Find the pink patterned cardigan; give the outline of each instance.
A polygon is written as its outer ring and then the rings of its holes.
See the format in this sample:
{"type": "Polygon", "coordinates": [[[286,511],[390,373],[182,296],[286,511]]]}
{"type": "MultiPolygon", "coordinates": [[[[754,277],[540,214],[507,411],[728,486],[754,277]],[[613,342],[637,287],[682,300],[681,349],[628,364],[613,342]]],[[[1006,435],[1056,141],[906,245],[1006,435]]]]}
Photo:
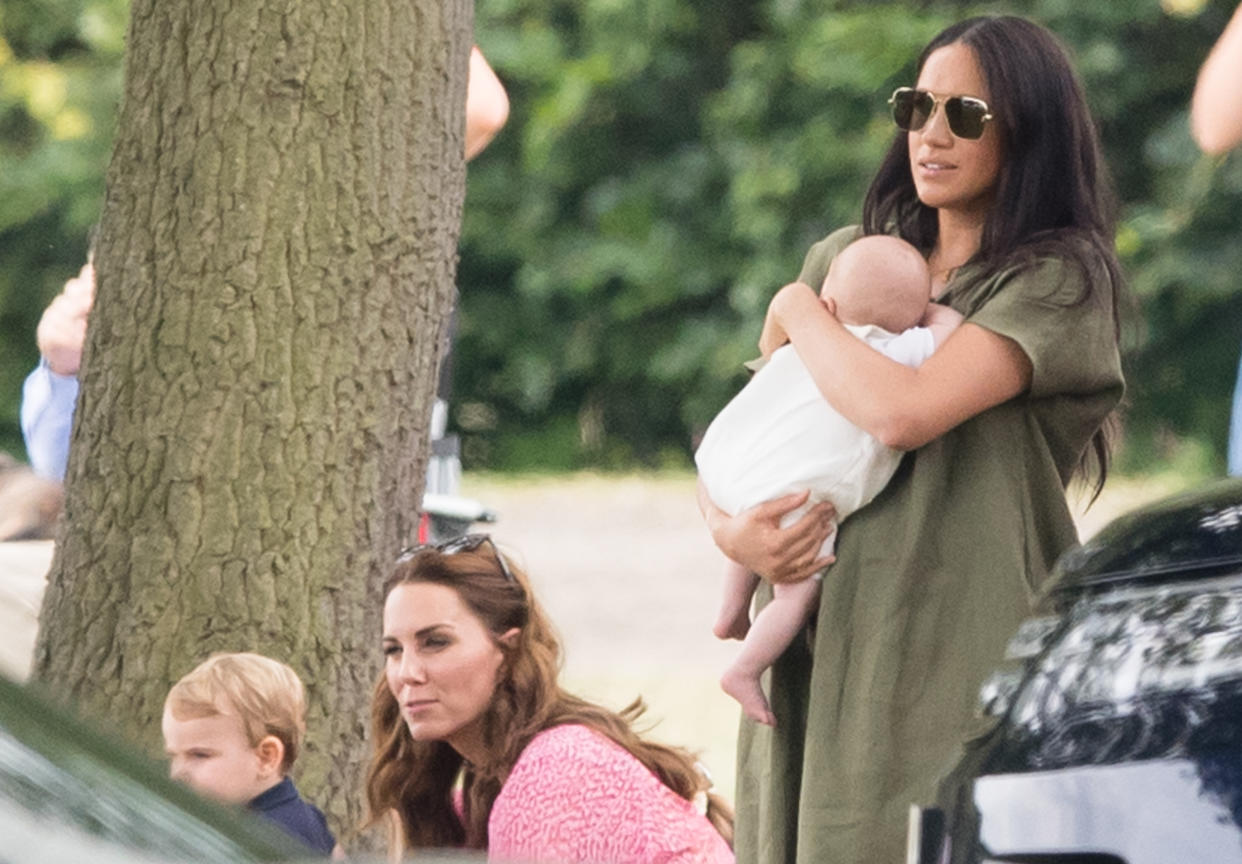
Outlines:
{"type": "Polygon", "coordinates": [[[605,737],[581,725],[562,725],[545,730],[533,739],[520,756],[496,800],[490,815],[488,860],[494,862],[556,862],[560,864],[733,864],[735,858],[725,841],[693,804],[674,793],[626,750],[605,737]]]}

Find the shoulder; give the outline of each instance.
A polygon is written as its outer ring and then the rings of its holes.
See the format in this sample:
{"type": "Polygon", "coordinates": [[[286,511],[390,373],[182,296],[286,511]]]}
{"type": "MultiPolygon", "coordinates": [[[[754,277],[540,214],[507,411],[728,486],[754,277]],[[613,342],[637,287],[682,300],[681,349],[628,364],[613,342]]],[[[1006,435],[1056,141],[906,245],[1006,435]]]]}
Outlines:
{"type": "Polygon", "coordinates": [[[489,855],[500,860],[564,861],[573,862],[663,860],[726,860],[727,849],[708,821],[693,810],[693,805],[668,788],[631,753],[602,734],[582,725],[569,724],[550,728],[535,736],[522,752],[494,804],[489,821],[489,855]],[[705,856],[723,849],[724,853],[710,859],[705,856]]]}
{"type": "Polygon", "coordinates": [[[330,853],[335,845],[335,840],[320,809],[303,798],[290,780],[286,778],[282,783],[273,789],[268,800],[255,802],[251,805],[269,819],[280,825],[290,834],[300,839],[313,849],[330,853]]]}
{"type": "Polygon", "coordinates": [[[1009,295],[1020,294],[1026,300],[1054,307],[1079,306],[1085,304],[1111,309],[1115,294],[1121,289],[1115,282],[1114,268],[1102,249],[1087,238],[1075,234],[1047,240],[1018,251],[981,281],[978,301],[984,302],[998,295],[1002,288],[1009,295]]]}
{"type": "Polygon", "coordinates": [[[827,274],[828,267],[834,257],[849,244],[863,235],[863,228],[859,225],[852,225],[834,231],[823,239],[812,245],[805,258],[798,280],[817,288],[827,274]]]}
{"type": "Polygon", "coordinates": [[[565,724],[552,727],[537,734],[523,750],[510,775],[510,779],[537,766],[546,780],[547,775],[543,769],[552,765],[557,775],[573,776],[606,765],[638,764],[636,759],[627,751],[605,736],[583,725],[577,724],[565,724]]]}
{"type": "Polygon", "coordinates": [[[628,776],[629,762],[642,767],[629,753],[601,735],[581,725],[561,725],[536,734],[520,755],[495,801],[489,819],[489,848],[499,855],[541,861],[552,855],[568,860],[581,860],[580,851],[593,848],[620,828],[616,820],[621,804],[633,796],[633,778],[628,776]]]}

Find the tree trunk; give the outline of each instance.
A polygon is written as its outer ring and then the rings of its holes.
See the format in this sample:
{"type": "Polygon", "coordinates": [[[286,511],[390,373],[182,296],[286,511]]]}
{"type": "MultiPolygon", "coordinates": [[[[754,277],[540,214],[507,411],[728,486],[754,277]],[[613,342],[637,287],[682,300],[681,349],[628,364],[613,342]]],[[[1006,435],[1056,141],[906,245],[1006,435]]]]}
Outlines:
{"type": "Polygon", "coordinates": [[[464,103],[472,8],[465,0],[384,3],[371,0],[133,0],[123,96],[100,231],[97,297],[88,335],[59,543],[42,612],[34,675],[97,716],[157,748],[162,701],[171,683],[215,650],[254,650],[287,662],[304,678],[308,698],[308,745],[294,775],[339,832],[359,819],[370,692],[379,668],[380,586],[395,552],[415,533],[442,326],[451,304],[464,181],[464,103]]]}

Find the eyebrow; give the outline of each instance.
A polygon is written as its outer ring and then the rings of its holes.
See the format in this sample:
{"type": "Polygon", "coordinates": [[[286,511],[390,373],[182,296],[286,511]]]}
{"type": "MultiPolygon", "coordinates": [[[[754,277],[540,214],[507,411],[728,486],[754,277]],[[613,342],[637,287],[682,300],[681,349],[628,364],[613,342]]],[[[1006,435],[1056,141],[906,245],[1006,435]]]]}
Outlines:
{"type": "MultiPolygon", "coordinates": [[[[448,622],[439,622],[422,628],[414,633],[414,638],[421,638],[441,629],[447,630],[451,632],[454,629],[452,624],[448,622]]],[[[386,643],[399,641],[396,636],[388,635],[383,635],[381,641],[386,643]]]]}

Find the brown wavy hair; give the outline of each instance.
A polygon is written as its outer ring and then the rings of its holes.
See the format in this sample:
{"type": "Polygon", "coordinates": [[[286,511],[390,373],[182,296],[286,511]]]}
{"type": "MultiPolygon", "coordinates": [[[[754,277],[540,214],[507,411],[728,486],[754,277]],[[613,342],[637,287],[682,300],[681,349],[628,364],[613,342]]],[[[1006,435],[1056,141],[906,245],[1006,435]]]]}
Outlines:
{"type": "Polygon", "coordinates": [[[565,692],[558,683],[562,655],[558,637],[532,592],[525,573],[506,559],[508,577],[492,544],[486,542],[475,549],[445,554],[430,547],[398,563],[384,587],[385,600],[398,584],[425,583],[450,586],[493,635],[504,656],[495,694],[484,716],[483,735],[491,757],[486,765],[471,765],[444,741],[416,741],[410,736],[383,673],[376,683],[372,703],[373,756],[367,773],[368,826],[396,814],[397,840],[407,848],[458,847],[485,849],[488,843],[487,824],[495,800],[522,751],[538,733],[555,726],[574,723],[589,727],[624,748],[678,795],[690,801],[705,794],[708,819],[731,846],[733,814],[728,804],[710,792],[711,782],[689,751],[644,740],[633,725],[646,708],[640,697],[618,713],[565,692]],[[462,790],[462,819],[454,806],[454,788],[460,778],[462,790]],[[511,645],[498,638],[514,628],[520,632],[511,645]]]}

